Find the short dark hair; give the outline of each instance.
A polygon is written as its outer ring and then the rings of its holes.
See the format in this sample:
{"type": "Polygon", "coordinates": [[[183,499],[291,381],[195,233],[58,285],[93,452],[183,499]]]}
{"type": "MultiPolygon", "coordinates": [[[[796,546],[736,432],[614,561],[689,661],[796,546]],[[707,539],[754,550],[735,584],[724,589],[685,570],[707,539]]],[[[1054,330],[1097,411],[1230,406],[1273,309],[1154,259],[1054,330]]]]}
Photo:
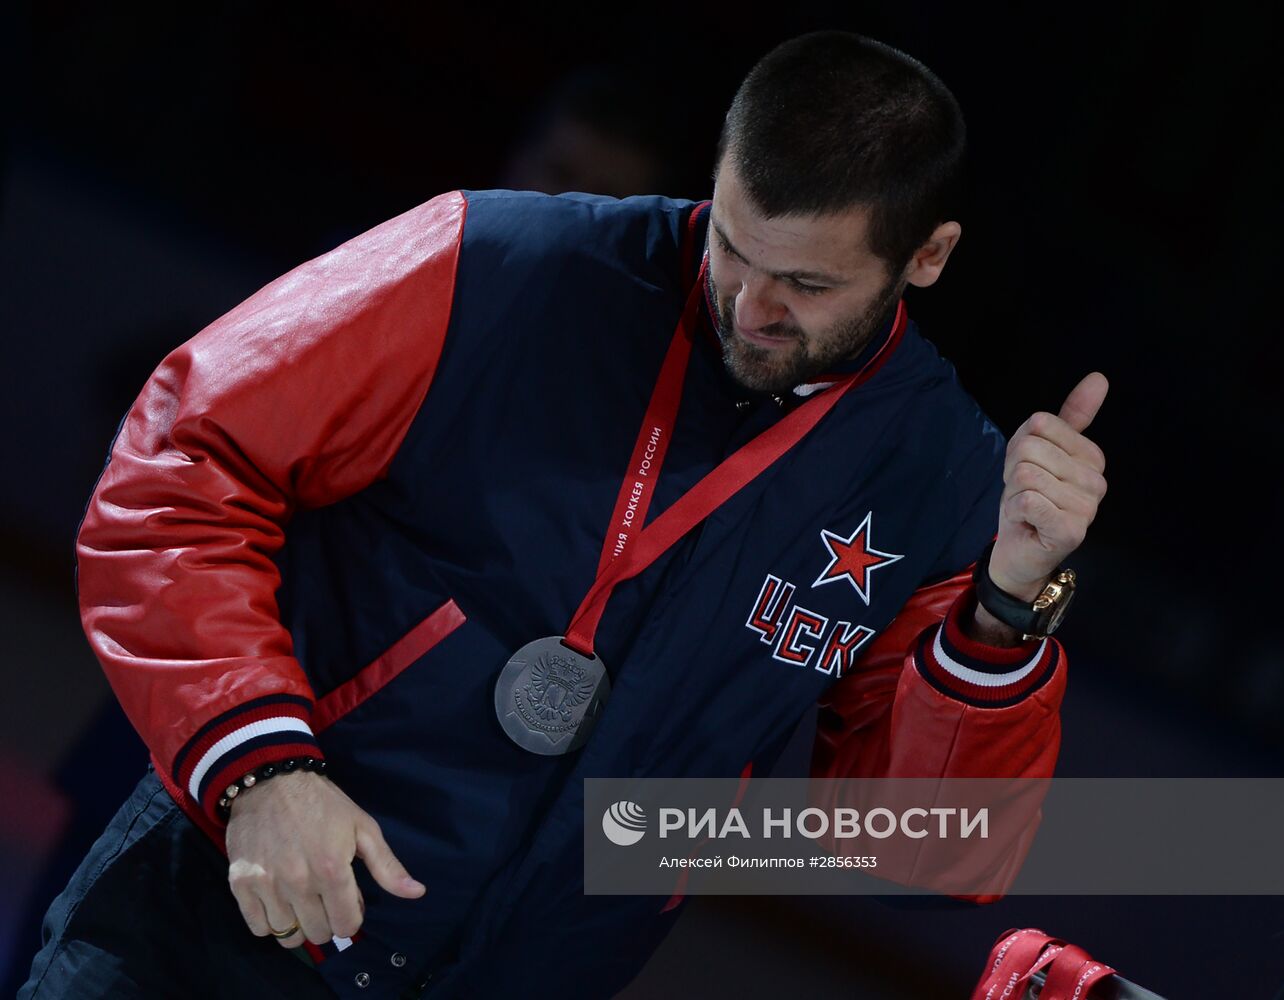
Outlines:
{"type": "Polygon", "coordinates": [[[767,216],[829,214],[864,204],[870,207],[869,247],[896,275],[954,208],[962,176],[966,139],[965,123],[957,101],[939,78],[917,60],[886,44],[850,32],[820,31],[793,38],[773,49],[752,68],[735,95],[719,137],[715,173],[727,152],[756,210],[767,216]]]}

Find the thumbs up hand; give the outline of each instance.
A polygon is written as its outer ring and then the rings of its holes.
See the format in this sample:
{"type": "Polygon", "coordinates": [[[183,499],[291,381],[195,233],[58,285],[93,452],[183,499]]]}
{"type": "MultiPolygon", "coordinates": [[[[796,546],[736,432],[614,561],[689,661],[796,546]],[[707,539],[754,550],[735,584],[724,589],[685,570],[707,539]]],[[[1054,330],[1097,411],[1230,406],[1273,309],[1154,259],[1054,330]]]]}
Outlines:
{"type": "Polygon", "coordinates": [[[990,577],[998,587],[1016,597],[1033,600],[1051,573],[1080,545],[1106,491],[1104,452],[1084,434],[1105,399],[1109,384],[1103,374],[1094,371],[1083,378],[1068,395],[1058,414],[1039,411],[1026,420],[1011,438],[1007,447],[997,537],[990,559],[990,577]]]}

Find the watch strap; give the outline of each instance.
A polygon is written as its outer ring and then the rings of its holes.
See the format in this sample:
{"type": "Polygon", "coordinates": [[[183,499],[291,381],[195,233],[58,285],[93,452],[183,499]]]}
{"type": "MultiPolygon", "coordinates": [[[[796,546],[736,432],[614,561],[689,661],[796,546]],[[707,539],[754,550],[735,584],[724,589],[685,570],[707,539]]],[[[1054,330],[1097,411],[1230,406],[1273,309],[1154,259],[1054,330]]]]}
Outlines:
{"type": "MultiPolygon", "coordinates": [[[[1021,633],[1026,638],[1043,638],[1055,608],[1049,607],[1039,610],[1034,609],[1034,601],[1018,598],[999,588],[990,577],[987,567],[997,538],[990,542],[975,564],[973,575],[973,580],[979,604],[1000,621],[1021,633]]],[[[1058,569],[1053,576],[1062,571],[1058,569]]]]}

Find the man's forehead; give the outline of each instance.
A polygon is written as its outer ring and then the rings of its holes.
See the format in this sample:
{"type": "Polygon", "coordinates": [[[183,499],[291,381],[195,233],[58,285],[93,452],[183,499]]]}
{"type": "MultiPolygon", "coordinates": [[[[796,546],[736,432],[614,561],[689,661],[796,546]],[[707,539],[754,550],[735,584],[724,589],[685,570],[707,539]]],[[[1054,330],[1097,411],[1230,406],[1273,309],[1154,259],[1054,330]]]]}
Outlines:
{"type": "Polygon", "coordinates": [[[869,212],[867,206],[855,206],[841,212],[812,215],[789,215],[767,218],[760,213],[745,192],[734,169],[729,167],[725,158],[716,175],[710,228],[739,253],[750,258],[763,257],[763,263],[778,271],[822,271],[852,280],[854,270],[880,264],[879,260],[869,249],[867,238],[869,212]]]}

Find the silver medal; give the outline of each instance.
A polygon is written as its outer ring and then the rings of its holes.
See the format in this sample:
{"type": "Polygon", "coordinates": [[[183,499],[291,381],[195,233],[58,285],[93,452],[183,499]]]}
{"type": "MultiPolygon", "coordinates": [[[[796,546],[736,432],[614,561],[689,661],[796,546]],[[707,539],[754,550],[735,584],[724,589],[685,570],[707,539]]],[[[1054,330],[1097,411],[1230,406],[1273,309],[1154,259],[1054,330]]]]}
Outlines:
{"type": "Polygon", "coordinates": [[[550,636],[529,642],[514,654],[500,673],[495,689],[495,708],[500,725],[514,742],[528,751],[544,755],[560,755],[576,750],[586,742],[610,693],[610,680],[600,657],[587,657],[565,645],[561,636],[550,636]]]}

